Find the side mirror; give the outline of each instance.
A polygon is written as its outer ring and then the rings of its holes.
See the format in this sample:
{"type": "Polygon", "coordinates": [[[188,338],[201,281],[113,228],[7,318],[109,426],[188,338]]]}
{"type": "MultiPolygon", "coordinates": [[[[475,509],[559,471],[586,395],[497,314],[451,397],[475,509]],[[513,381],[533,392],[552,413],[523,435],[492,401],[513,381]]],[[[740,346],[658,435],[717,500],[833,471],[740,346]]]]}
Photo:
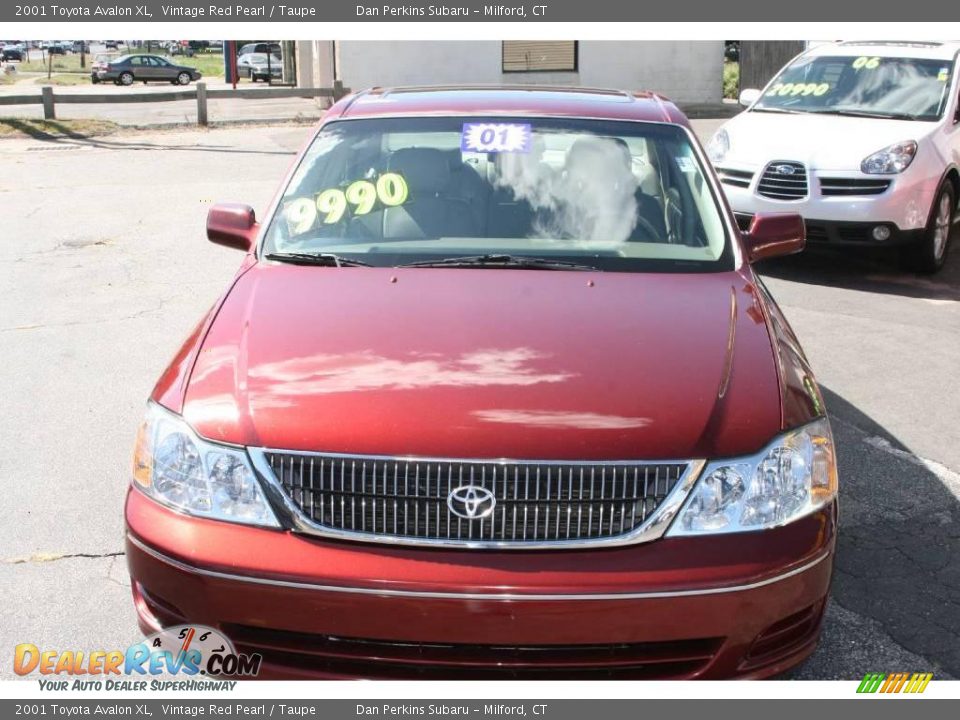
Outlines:
{"type": "Polygon", "coordinates": [[[256,237],[259,226],[256,221],[254,209],[248,205],[232,203],[222,203],[212,206],[208,213],[206,227],[208,240],[216,244],[245,251],[249,251],[256,237]]]}
{"type": "Polygon", "coordinates": [[[750,88],[741,90],[738,101],[741,106],[747,107],[751,105],[759,99],[761,95],[761,90],[754,88],[750,88]]]}
{"type": "Polygon", "coordinates": [[[805,227],[803,218],[799,214],[789,213],[758,213],[752,219],[749,231],[742,235],[744,246],[750,263],[765,259],[793,254],[801,252],[805,246],[805,227]]]}

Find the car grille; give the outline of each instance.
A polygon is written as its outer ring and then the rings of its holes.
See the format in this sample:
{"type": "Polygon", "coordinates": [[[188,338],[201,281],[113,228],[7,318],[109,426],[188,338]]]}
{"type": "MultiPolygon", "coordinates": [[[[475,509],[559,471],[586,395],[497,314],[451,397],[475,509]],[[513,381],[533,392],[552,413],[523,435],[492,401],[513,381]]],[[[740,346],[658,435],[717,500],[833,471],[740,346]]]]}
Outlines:
{"type": "Polygon", "coordinates": [[[777,200],[796,200],[805,198],[808,193],[808,187],[806,169],[803,164],[791,161],[776,161],[769,164],[764,171],[757,186],[757,194],[777,200]]]}
{"type": "Polygon", "coordinates": [[[276,629],[231,624],[224,627],[240,652],[260,653],[273,670],[281,674],[289,667],[297,677],[307,672],[356,677],[396,679],[678,679],[697,675],[712,661],[723,642],[723,638],[699,638],[686,640],[596,645],[488,645],[383,640],[302,633],[276,629]]]}
{"type": "Polygon", "coordinates": [[[892,182],[888,179],[840,178],[820,178],[820,184],[821,194],[825,196],[856,196],[881,194],[887,190],[892,182]]]}
{"type": "Polygon", "coordinates": [[[750,171],[746,171],[729,168],[717,167],[716,170],[721,183],[738,187],[744,188],[748,188],[753,177],[754,173],[750,171]]]}
{"type": "Polygon", "coordinates": [[[265,458],[286,496],[312,525],[344,533],[419,541],[446,541],[456,543],[532,543],[613,538],[640,528],[674,488],[687,468],[687,463],[566,463],[396,459],[265,451],[265,458]],[[487,490],[496,501],[491,513],[485,517],[463,518],[453,512],[448,501],[451,492],[467,485],[487,490]]]}

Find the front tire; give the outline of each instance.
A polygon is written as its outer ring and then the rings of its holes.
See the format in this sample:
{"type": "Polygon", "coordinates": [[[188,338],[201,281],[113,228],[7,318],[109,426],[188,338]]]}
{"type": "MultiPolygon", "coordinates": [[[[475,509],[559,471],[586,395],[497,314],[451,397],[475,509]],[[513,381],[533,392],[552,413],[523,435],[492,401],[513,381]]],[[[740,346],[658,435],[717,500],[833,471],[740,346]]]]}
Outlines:
{"type": "Polygon", "coordinates": [[[128,72],[123,72],[119,77],[119,83],[124,86],[131,86],[134,81],[134,77],[132,73],[128,72]]]}
{"type": "Polygon", "coordinates": [[[923,274],[933,274],[941,270],[945,263],[949,250],[950,237],[956,212],[957,199],[954,187],[949,181],[945,181],[937,194],[930,214],[930,218],[922,240],[914,245],[905,249],[905,265],[910,269],[923,274]]]}
{"type": "Polygon", "coordinates": [[[191,77],[189,73],[185,72],[180,72],[177,77],[177,83],[180,85],[187,85],[191,82],[191,77]]]}

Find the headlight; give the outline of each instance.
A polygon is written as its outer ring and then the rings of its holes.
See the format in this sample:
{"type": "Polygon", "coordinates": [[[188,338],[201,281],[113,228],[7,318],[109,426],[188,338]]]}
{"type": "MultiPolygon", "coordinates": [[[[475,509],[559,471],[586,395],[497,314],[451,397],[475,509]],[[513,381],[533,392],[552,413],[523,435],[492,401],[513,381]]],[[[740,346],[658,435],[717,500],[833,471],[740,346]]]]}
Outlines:
{"type": "Polygon", "coordinates": [[[894,174],[902,172],[912,163],[917,151],[917,145],[915,141],[910,140],[891,145],[865,158],[861,164],[861,172],[868,174],[894,174]]]}
{"type": "Polygon", "coordinates": [[[828,421],[824,417],[804,427],[784,434],[755,456],[718,461],[708,464],[667,534],[672,537],[761,530],[782,525],[808,514],[833,501],[837,493],[838,481],[833,440],[828,421]]]}
{"type": "Polygon", "coordinates": [[[234,522],[275,527],[279,525],[254,474],[244,450],[211,443],[200,438],[183,419],[151,402],[146,417],[138,433],[134,455],[133,480],[136,486],[158,502],[192,515],[234,522]]]}
{"type": "Polygon", "coordinates": [[[726,130],[722,128],[715,132],[707,146],[707,153],[709,158],[712,163],[718,163],[723,161],[730,149],[730,142],[728,134],[726,130]]]}

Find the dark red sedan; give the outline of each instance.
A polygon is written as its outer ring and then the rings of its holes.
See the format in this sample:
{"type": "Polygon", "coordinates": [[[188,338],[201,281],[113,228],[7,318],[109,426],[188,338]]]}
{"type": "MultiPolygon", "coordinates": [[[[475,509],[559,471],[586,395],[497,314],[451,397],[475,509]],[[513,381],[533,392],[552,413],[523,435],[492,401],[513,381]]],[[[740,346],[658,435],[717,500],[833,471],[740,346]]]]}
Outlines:
{"type": "Polygon", "coordinates": [[[806,659],[816,646],[830,581],[836,533],[837,474],[833,441],[819,389],[791,328],[750,266],[757,259],[801,251],[805,231],[799,215],[757,215],[741,234],[688,122],[672,103],[653,94],[527,87],[375,89],[344,98],[331,109],[294,165],[262,223],[243,205],[217,205],[208,213],[208,238],[247,253],[232,284],[187,340],[154,389],[140,433],[126,506],[128,561],[142,630],[192,623],[216,627],[243,651],[263,654],[262,676],[417,678],[765,678],[806,659]]]}

